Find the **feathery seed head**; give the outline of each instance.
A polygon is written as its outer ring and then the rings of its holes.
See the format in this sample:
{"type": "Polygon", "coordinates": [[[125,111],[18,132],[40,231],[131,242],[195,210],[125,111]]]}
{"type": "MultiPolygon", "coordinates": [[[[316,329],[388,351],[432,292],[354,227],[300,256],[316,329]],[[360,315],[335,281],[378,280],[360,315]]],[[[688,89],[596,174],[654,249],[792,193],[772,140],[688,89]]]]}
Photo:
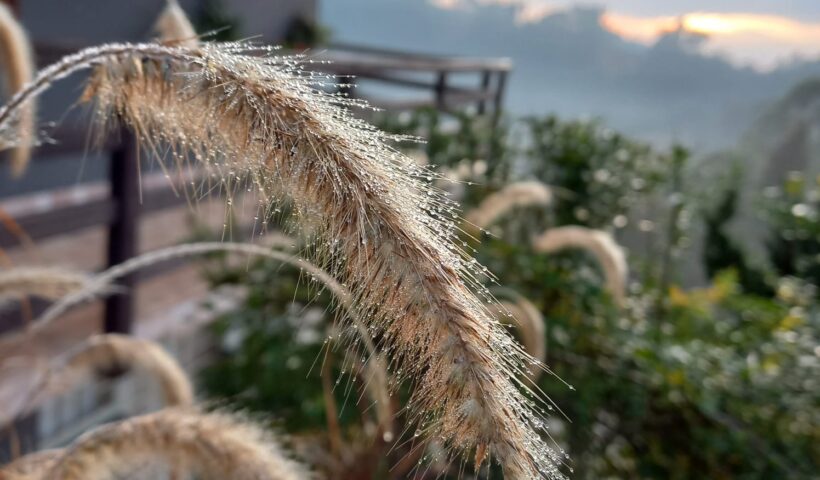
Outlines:
{"type": "Polygon", "coordinates": [[[44,477],[50,480],[93,480],[109,478],[115,473],[139,467],[141,462],[163,461],[167,464],[183,468],[204,478],[247,480],[304,480],[312,477],[302,466],[287,457],[272,436],[250,423],[241,421],[234,416],[217,413],[202,414],[193,410],[172,408],[104,426],[83,435],[67,448],[44,477]]]}
{"type": "Polygon", "coordinates": [[[90,337],[66,353],[50,361],[34,385],[26,394],[26,401],[21,411],[9,412],[17,417],[38,407],[43,399],[65,393],[95,376],[103,377],[117,371],[136,371],[145,372],[158,381],[163,393],[165,403],[169,406],[191,406],[194,401],[193,387],[187,375],[177,361],[158,344],[152,341],[119,334],[101,334],[90,337]]]}
{"type": "MultiPolygon", "coordinates": [[[[4,3],[0,2],[0,63],[5,91],[7,97],[22,89],[24,85],[31,81],[36,70],[31,44],[23,27],[18,23],[9,7],[4,3]]],[[[20,176],[26,169],[31,156],[31,149],[35,139],[36,122],[35,111],[36,107],[33,101],[29,101],[23,108],[16,112],[12,123],[0,126],[0,150],[13,147],[10,156],[11,166],[13,175],[20,176]]]]}
{"type": "Polygon", "coordinates": [[[178,45],[189,48],[196,48],[199,44],[197,33],[187,16],[176,0],[167,0],[166,5],[154,25],[154,29],[159,35],[159,40],[164,43],[171,45],[178,45]]]}
{"type": "Polygon", "coordinates": [[[191,406],[194,401],[193,387],[187,375],[177,361],[158,344],[150,340],[140,339],[125,335],[111,334],[100,334],[89,338],[67,355],[58,369],[65,372],[65,376],[60,374],[54,375],[57,380],[77,374],[90,373],[99,375],[122,369],[144,371],[159,381],[167,406],[191,406]]]}
{"type": "MultiPolygon", "coordinates": [[[[517,295],[513,302],[502,301],[495,306],[498,313],[498,317],[501,322],[514,325],[525,349],[532,357],[541,362],[545,361],[546,355],[545,321],[541,313],[535,305],[524,297],[517,295]]],[[[529,369],[529,376],[532,381],[537,380],[543,370],[539,368],[529,369]]]]}
{"type": "Polygon", "coordinates": [[[21,457],[10,463],[0,468],[0,479],[5,480],[42,480],[46,478],[45,475],[56,463],[63,453],[62,449],[52,449],[31,453],[21,457]]]}
{"type": "Polygon", "coordinates": [[[18,267],[0,271],[0,299],[7,297],[35,296],[50,300],[56,300],[68,294],[82,290],[90,284],[90,277],[82,273],[54,267],[18,267]]]}
{"type": "MultiPolygon", "coordinates": [[[[84,97],[94,100],[100,120],[120,120],[132,127],[143,144],[160,153],[160,145],[170,145],[174,161],[181,163],[192,157],[206,166],[226,188],[239,176],[251,178],[264,199],[273,199],[274,192],[285,192],[293,201],[297,216],[311,216],[321,221],[315,234],[317,258],[340,284],[350,286],[352,303],[373,332],[376,344],[391,356],[391,367],[396,376],[416,384],[409,408],[421,432],[440,440],[452,451],[497,459],[509,478],[564,478],[559,469],[563,457],[549,447],[540,435],[544,424],[529,393],[522,393],[516,374],[523,363],[533,361],[491,315],[476,293],[487,295],[474,280],[487,272],[466,258],[454,240],[456,207],[425,181],[431,174],[388,145],[390,136],[354,117],[345,107],[361,103],[322,92],[324,78],[304,74],[304,59],[267,55],[271,50],[239,43],[205,44],[195,50],[149,45],[109,45],[83,51],[44,71],[43,78],[98,64],[84,97]]],[[[16,96],[11,105],[0,109],[0,126],[19,100],[16,96]]],[[[34,82],[28,94],[37,93],[47,82],[34,82]]]]}
{"type": "Polygon", "coordinates": [[[603,271],[607,287],[617,304],[622,305],[625,300],[626,292],[626,283],[628,279],[628,267],[624,251],[607,232],[580,226],[566,226],[550,229],[534,240],[533,245],[536,251],[544,253],[551,253],[566,249],[580,249],[588,252],[597,260],[603,271]]]}
{"type": "Polygon", "coordinates": [[[486,229],[507,212],[516,207],[537,206],[549,206],[552,202],[552,190],[546,185],[537,181],[523,181],[510,184],[499,191],[488,196],[474,209],[466,214],[466,219],[471,225],[481,229],[486,229]]]}

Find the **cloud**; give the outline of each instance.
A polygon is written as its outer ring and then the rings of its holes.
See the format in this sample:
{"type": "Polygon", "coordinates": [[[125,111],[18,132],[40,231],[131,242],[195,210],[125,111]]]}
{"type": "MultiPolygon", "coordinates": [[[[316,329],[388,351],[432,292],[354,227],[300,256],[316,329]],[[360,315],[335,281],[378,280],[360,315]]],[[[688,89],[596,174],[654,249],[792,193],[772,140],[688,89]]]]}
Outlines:
{"type": "Polygon", "coordinates": [[[430,3],[437,7],[442,9],[449,10],[455,9],[461,6],[462,4],[461,0],[430,0],[430,3]]]}
{"type": "MultiPolygon", "coordinates": [[[[735,64],[752,66],[760,70],[769,70],[796,57],[820,57],[820,23],[806,22],[780,15],[759,13],[694,11],[683,15],[649,16],[622,13],[612,9],[603,13],[601,20],[602,27],[628,40],[648,45],[654,44],[661,35],[679,28],[707,36],[708,40],[703,43],[704,52],[722,54],[735,64]]],[[[516,19],[518,23],[536,23],[551,14],[579,3],[568,0],[429,0],[433,5],[447,9],[460,9],[492,4],[516,7],[516,19]]]]}
{"type": "Polygon", "coordinates": [[[502,5],[516,7],[516,21],[519,23],[534,23],[539,21],[560,8],[564,8],[569,6],[565,0],[563,6],[556,6],[555,2],[543,0],[427,0],[433,5],[439,8],[447,10],[466,9],[471,7],[489,5],[502,5]]]}
{"type": "Polygon", "coordinates": [[[650,45],[662,34],[678,28],[705,35],[710,39],[705,44],[706,51],[727,54],[734,63],[751,65],[764,70],[775,68],[777,64],[796,56],[811,57],[820,55],[820,23],[803,22],[782,16],[761,14],[694,12],[678,17],[670,16],[644,17],[620,14],[615,12],[606,12],[601,19],[602,26],[626,39],[650,45]]]}

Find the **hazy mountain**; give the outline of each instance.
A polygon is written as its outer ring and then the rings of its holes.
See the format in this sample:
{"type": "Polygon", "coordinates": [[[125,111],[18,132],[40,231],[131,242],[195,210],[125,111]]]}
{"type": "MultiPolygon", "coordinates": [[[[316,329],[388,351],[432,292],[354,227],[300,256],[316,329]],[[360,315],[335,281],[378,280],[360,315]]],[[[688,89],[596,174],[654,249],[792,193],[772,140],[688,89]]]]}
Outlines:
{"type": "Polygon", "coordinates": [[[820,74],[820,62],[801,62],[789,64],[767,73],[734,66],[724,58],[702,54],[700,46],[703,39],[686,32],[670,32],[650,46],[630,42],[603,28],[600,21],[603,10],[595,7],[580,7],[553,13],[536,23],[520,24],[515,21],[516,10],[511,6],[488,5],[443,11],[424,0],[329,0],[321,3],[321,21],[330,27],[335,41],[364,44],[422,52],[482,56],[507,56],[514,60],[515,68],[507,94],[506,107],[514,113],[525,114],[554,112],[567,117],[602,116],[611,126],[646,139],[664,144],[676,139],[701,150],[730,146],[748,129],[771,102],[782,96],[794,85],[810,76],[820,74]]]}

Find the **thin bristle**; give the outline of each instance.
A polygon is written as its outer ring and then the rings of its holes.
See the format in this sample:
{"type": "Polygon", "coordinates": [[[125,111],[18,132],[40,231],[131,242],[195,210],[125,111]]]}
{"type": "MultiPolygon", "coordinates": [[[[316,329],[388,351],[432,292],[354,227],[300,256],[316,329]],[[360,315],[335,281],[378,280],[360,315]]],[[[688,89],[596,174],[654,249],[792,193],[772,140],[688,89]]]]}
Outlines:
{"type": "Polygon", "coordinates": [[[488,196],[474,209],[467,213],[466,220],[472,226],[482,229],[486,229],[512,209],[530,206],[549,206],[552,202],[552,192],[549,186],[537,181],[523,181],[510,184],[499,191],[488,196]]]}
{"type": "Polygon", "coordinates": [[[154,29],[159,35],[159,39],[162,43],[182,46],[189,48],[196,48],[199,44],[198,36],[193,26],[184,11],[179,5],[176,0],[168,0],[165,7],[155,23],[154,29]]]}
{"type": "Polygon", "coordinates": [[[338,104],[352,105],[358,102],[323,93],[315,76],[300,75],[303,64],[291,57],[260,56],[244,44],[204,45],[193,51],[150,45],[108,45],[79,52],[44,71],[28,89],[0,111],[0,126],[27,96],[38,94],[55,78],[94,64],[98,65],[83,98],[96,100],[100,120],[121,119],[134,129],[139,139],[154,153],[170,145],[174,161],[185,164],[189,157],[205,163],[227,192],[239,178],[250,178],[262,199],[271,203],[275,192],[287,192],[298,215],[319,222],[314,248],[323,267],[350,289],[357,312],[383,350],[390,356],[392,374],[415,384],[409,408],[419,434],[438,439],[447,449],[467,455],[474,453],[478,465],[490,458],[501,463],[508,478],[564,477],[558,469],[564,457],[549,447],[540,435],[545,423],[518,378],[525,365],[535,363],[493,317],[480,298],[492,298],[477,282],[487,272],[456,246],[455,206],[423,179],[434,176],[386,144],[391,137],[355,118],[338,104]]]}
{"type": "Polygon", "coordinates": [[[552,253],[567,249],[579,249],[590,253],[598,262],[604,274],[606,285],[612,297],[618,305],[622,305],[626,295],[626,285],[628,278],[628,268],[624,251],[607,232],[580,226],[566,226],[550,229],[534,240],[533,245],[536,251],[543,253],[552,253]]]}
{"type": "Polygon", "coordinates": [[[67,295],[80,291],[89,286],[90,282],[90,277],[82,273],[54,267],[17,267],[5,270],[0,270],[0,298],[17,298],[27,296],[34,296],[50,300],[57,300],[67,295]]]}
{"type": "MultiPolygon", "coordinates": [[[[31,44],[25,31],[16,19],[13,13],[5,3],[0,2],[0,57],[2,61],[3,83],[8,97],[21,90],[26,84],[32,80],[36,69],[31,44]]],[[[14,176],[22,175],[28,166],[35,137],[35,104],[33,99],[17,112],[12,132],[3,132],[0,136],[0,150],[13,146],[10,152],[11,171],[14,176]]]]}
{"type": "Polygon", "coordinates": [[[310,474],[300,465],[287,457],[272,436],[251,424],[225,414],[215,413],[206,414],[186,409],[168,409],[158,412],[103,426],[80,437],[67,449],[43,478],[51,480],[103,480],[136,469],[146,463],[155,465],[162,462],[206,478],[242,480],[296,480],[310,478],[310,474]]]}

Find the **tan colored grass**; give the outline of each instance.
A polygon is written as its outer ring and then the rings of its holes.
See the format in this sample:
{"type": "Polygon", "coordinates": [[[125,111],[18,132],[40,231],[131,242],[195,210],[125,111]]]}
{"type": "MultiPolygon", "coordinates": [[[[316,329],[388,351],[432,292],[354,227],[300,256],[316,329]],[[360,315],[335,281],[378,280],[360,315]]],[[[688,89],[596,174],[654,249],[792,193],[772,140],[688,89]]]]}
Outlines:
{"type": "MultiPolygon", "coordinates": [[[[45,312],[33,322],[25,332],[21,332],[19,336],[36,334],[42,331],[55,320],[75,306],[110,291],[117,280],[125,276],[159,263],[176,259],[214,253],[236,253],[264,257],[290,265],[301,270],[324,285],[334,296],[351,316],[355,316],[355,307],[352,302],[352,295],[328,273],[315,265],[297,256],[267,247],[243,243],[221,242],[197,242],[168,247],[145,253],[114,266],[92,277],[84,288],[62,298],[49,307],[45,312]]],[[[290,245],[294,241],[286,237],[281,237],[273,246],[290,245]]]]}
{"type": "Polygon", "coordinates": [[[190,379],[178,362],[160,345],[152,341],[119,334],[101,334],[90,337],[64,356],[53,363],[46,376],[50,389],[55,388],[63,390],[67,387],[77,385],[79,381],[91,375],[102,376],[121,371],[140,371],[148,374],[159,382],[167,406],[191,406],[194,401],[194,392],[190,379]]]}
{"type": "Polygon", "coordinates": [[[562,477],[558,467],[564,458],[541,438],[543,419],[524,393],[517,375],[533,361],[492,316],[479,297],[488,295],[474,281],[486,271],[466,257],[455,242],[454,207],[423,179],[434,176],[385,143],[392,138],[353,117],[338,105],[355,103],[317,91],[318,78],[300,76],[298,59],[258,56],[244,44],[203,45],[195,51],[148,44],[138,45],[105,45],[80,52],[43,71],[36,81],[0,111],[0,122],[56,79],[80,68],[98,65],[83,98],[95,101],[100,120],[120,119],[133,128],[144,146],[159,153],[170,144],[174,160],[184,164],[191,157],[209,166],[217,182],[229,191],[237,178],[251,178],[261,197],[273,201],[275,192],[285,192],[293,200],[297,215],[321,221],[314,246],[316,257],[340,284],[348,286],[360,318],[367,322],[381,348],[390,355],[392,373],[415,384],[408,415],[419,427],[419,434],[434,437],[453,452],[472,455],[479,466],[491,457],[502,465],[508,478],[562,477]]]}
{"type": "Polygon", "coordinates": [[[0,269],[0,298],[34,296],[50,300],[57,300],[69,294],[81,291],[90,285],[90,277],[83,273],[55,267],[15,267],[8,269],[0,269]]]}
{"type": "Polygon", "coordinates": [[[625,299],[628,276],[628,268],[624,251],[607,232],[580,226],[567,226],[550,229],[534,240],[533,244],[536,251],[544,253],[552,253],[567,249],[579,249],[587,252],[595,258],[603,271],[607,288],[617,304],[622,305],[625,299]]]}
{"type": "Polygon", "coordinates": [[[0,479],[5,480],[45,480],[45,475],[56,463],[64,451],[60,449],[53,449],[33,453],[23,456],[12,462],[0,468],[0,479]]]}
{"type": "MultiPolygon", "coordinates": [[[[541,313],[533,303],[521,296],[517,296],[513,301],[500,301],[496,307],[498,311],[500,321],[514,326],[517,334],[527,352],[542,363],[546,360],[546,349],[545,322],[541,313]]],[[[527,375],[533,381],[537,380],[544,370],[537,366],[528,371],[527,375]]]]}
{"type": "Polygon", "coordinates": [[[52,480],[99,480],[113,478],[115,474],[124,473],[144,465],[174,465],[207,479],[258,480],[294,480],[311,478],[306,469],[286,456],[279,444],[271,435],[252,424],[226,414],[216,413],[205,414],[193,410],[172,408],[101,427],[83,435],[67,448],[42,479],[52,480]]]}
{"type": "Polygon", "coordinates": [[[154,29],[159,34],[159,38],[163,43],[171,45],[178,45],[189,48],[196,48],[199,44],[198,36],[193,26],[185,13],[176,0],[167,0],[166,5],[155,23],[154,29]]]}
{"type": "Polygon", "coordinates": [[[364,379],[367,391],[374,404],[378,426],[377,434],[381,436],[382,440],[389,443],[394,437],[393,424],[394,416],[394,412],[392,408],[391,393],[389,382],[389,376],[386,363],[380,356],[373,356],[365,362],[364,379]]]}
{"type": "Polygon", "coordinates": [[[469,224],[481,229],[486,229],[501,218],[504,214],[515,208],[531,206],[549,206],[552,202],[553,194],[549,186],[537,181],[524,181],[509,184],[499,191],[488,196],[474,209],[467,213],[465,218],[469,224]]]}
{"type": "MultiPolygon", "coordinates": [[[[285,263],[300,270],[323,285],[343,307],[345,315],[351,320],[367,355],[363,356],[356,352],[364,366],[363,378],[366,383],[366,389],[374,406],[381,434],[393,435],[388,376],[386,366],[377,351],[364,324],[360,321],[350,293],[324,270],[294,255],[269,248],[250,244],[223,242],[200,242],[174,246],[145,253],[113,267],[88,280],[84,288],[78,290],[56,302],[21,335],[37,333],[74,306],[109,290],[117,279],[161,262],[191,256],[220,252],[253,255],[285,263]]],[[[191,401],[179,401],[187,396],[173,394],[180,391],[175,385],[183,387],[184,373],[176,367],[179,372],[175,375],[171,357],[164,359],[158,345],[151,346],[149,342],[116,335],[108,335],[91,338],[75,349],[65,358],[58,359],[51,367],[52,373],[46,376],[50,385],[37,387],[34,392],[51,395],[77,383],[88,374],[100,371],[107,371],[134,366],[153,373],[162,381],[168,405],[188,405],[191,401]]],[[[295,241],[287,237],[280,237],[273,246],[290,246],[295,241]]],[[[182,391],[191,389],[189,384],[182,391]]]]}
{"type": "Polygon", "coordinates": [[[144,372],[159,383],[166,406],[191,406],[194,402],[194,391],[190,379],[178,362],[160,345],[152,341],[119,334],[101,334],[92,336],[62,355],[50,360],[39,372],[35,368],[32,374],[38,376],[32,387],[23,393],[24,397],[18,408],[2,412],[4,422],[12,421],[7,416],[17,417],[31,412],[40,406],[45,399],[64,394],[96,377],[102,378],[121,372],[144,372]]]}
{"type": "MultiPolygon", "coordinates": [[[[0,2],[0,64],[6,96],[9,97],[19,90],[32,79],[36,71],[31,44],[23,27],[19,24],[10,8],[4,3],[0,2]]],[[[0,150],[11,147],[10,158],[12,172],[14,176],[20,176],[26,169],[31,156],[31,151],[35,138],[35,103],[31,100],[22,108],[16,112],[13,125],[3,125],[4,131],[0,131],[0,150]]]]}

